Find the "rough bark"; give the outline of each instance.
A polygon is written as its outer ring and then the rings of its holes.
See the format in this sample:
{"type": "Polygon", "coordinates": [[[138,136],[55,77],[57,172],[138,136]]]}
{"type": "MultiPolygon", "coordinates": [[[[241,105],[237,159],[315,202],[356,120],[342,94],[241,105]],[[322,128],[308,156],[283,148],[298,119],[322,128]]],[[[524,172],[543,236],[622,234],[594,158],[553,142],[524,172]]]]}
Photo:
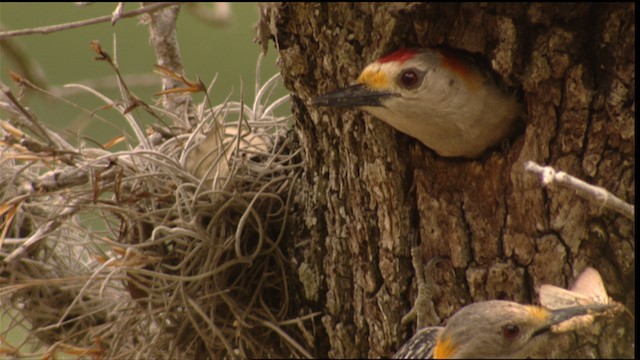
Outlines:
{"type": "MultiPolygon", "coordinates": [[[[315,355],[337,357],[390,356],[414,330],[399,324],[415,297],[415,282],[410,257],[409,231],[418,226],[424,261],[436,255],[449,258],[448,266],[439,266],[433,275],[440,289],[433,299],[438,316],[444,320],[465,304],[490,299],[507,299],[525,303],[536,302],[535,288],[544,283],[566,286],[588,265],[601,272],[610,295],[634,310],[635,235],[633,223],[619,214],[602,210],[566,190],[541,189],[539,179],[524,172],[523,163],[529,159],[557,168],[606,189],[632,204],[635,199],[634,150],[635,80],[635,5],[631,4],[384,4],[362,3],[324,4],[263,4],[259,35],[264,47],[268,38],[275,43],[285,84],[292,91],[295,126],[305,151],[306,172],[296,201],[301,216],[296,260],[307,306],[323,311],[315,355]],[[399,47],[417,47],[442,44],[484,54],[504,81],[523,90],[525,130],[506,147],[474,161],[441,158],[412,138],[359,111],[330,110],[308,106],[309,97],[349,84],[367,63],[399,47]]],[[[617,321],[586,334],[560,336],[541,356],[615,357],[633,355],[633,321],[617,321]]]]}

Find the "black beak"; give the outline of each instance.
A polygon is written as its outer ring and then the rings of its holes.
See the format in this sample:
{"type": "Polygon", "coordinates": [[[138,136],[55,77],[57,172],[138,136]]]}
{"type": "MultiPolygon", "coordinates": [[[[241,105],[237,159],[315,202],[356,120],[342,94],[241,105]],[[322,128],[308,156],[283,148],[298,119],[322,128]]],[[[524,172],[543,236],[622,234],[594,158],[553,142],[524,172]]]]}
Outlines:
{"type": "Polygon", "coordinates": [[[375,106],[382,106],[381,100],[394,96],[395,94],[383,91],[379,91],[373,90],[362,84],[357,84],[322,95],[312,98],[310,104],[318,106],[329,106],[341,108],[346,107],[375,106]]]}
{"type": "Polygon", "coordinates": [[[615,305],[607,304],[591,304],[589,305],[572,307],[554,310],[551,311],[551,316],[549,320],[549,325],[555,325],[575,317],[578,316],[590,314],[600,313],[612,308],[615,305]]]}
{"type": "Polygon", "coordinates": [[[601,313],[615,306],[611,304],[590,304],[590,305],[570,307],[553,310],[550,311],[551,314],[546,324],[534,333],[534,336],[543,334],[551,330],[551,327],[578,316],[601,313]]]}

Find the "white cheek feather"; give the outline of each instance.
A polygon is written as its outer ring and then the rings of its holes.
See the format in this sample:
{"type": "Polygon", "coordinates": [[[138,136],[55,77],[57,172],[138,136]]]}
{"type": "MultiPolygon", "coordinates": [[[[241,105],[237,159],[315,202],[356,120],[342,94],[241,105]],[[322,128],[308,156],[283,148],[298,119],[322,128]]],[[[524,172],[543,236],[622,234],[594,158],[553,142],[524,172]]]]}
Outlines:
{"type": "Polygon", "coordinates": [[[509,133],[518,106],[515,98],[509,99],[497,89],[490,87],[480,87],[474,91],[469,91],[461,81],[452,78],[446,74],[427,73],[421,87],[413,91],[403,90],[402,96],[392,97],[384,101],[382,107],[366,107],[365,110],[400,131],[416,138],[442,156],[478,157],[487,147],[494,145],[509,133]]]}

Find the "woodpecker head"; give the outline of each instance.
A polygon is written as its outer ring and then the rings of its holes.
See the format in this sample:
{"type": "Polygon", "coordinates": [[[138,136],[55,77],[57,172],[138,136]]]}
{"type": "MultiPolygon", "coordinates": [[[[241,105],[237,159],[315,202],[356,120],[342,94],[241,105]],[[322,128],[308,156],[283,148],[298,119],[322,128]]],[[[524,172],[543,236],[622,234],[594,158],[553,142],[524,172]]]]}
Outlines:
{"type": "Polygon", "coordinates": [[[611,305],[599,304],[549,310],[542,307],[527,305],[522,305],[507,301],[494,300],[476,303],[466,306],[451,317],[438,336],[433,351],[434,358],[521,358],[529,356],[537,350],[550,335],[552,326],[565,322],[575,317],[607,310],[611,305]]]}
{"type": "Polygon", "coordinates": [[[464,52],[445,49],[426,48],[422,49],[402,49],[381,58],[365,67],[353,85],[311,99],[311,105],[342,107],[359,107],[399,130],[419,140],[442,156],[475,158],[480,155],[489,147],[495,145],[510,134],[519,111],[519,106],[514,95],[507,93],[498,87],[492,75],[483,71],[464,52]]]}

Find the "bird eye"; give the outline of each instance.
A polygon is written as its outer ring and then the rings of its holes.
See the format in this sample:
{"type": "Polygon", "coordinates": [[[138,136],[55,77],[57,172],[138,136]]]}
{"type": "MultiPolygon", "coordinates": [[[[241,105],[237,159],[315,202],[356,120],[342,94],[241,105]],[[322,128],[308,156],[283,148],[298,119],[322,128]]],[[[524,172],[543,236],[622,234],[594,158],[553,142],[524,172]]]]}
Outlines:
{"type": "Polygon", "coordinates": [[[419,73],[414,69],[409,69],[403,71],[400,75],[399,80],[402,86],[408,89],[412,89],[418,87],[421,82],[421,77],[419,73]]]}
{"type": "Polygon", "coordinates": [[[518,326],[514,325],[506,325],[502,327],[503,336],[508,339],[512,339],[516,337],[520,334],[520,329],[518,326]]]}

